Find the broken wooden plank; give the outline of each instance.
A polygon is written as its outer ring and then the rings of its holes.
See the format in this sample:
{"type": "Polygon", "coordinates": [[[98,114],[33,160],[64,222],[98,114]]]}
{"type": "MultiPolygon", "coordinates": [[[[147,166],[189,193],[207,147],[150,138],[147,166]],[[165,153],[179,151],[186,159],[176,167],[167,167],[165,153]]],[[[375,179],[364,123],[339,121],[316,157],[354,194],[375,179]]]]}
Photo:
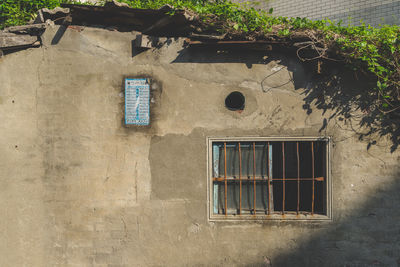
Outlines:
{"type": "Polygon", "coordinates": [[[186,39],[186,42],[190,45],[209,45],[216,44],[220,45],[233,44],[241,45],[246,44],[263,44],[267,45],[276,44],[288,44],[285,42],[280,42],[261,40],[250,41],[246,40],[231,40],[211,41],[200,41],[196,40],[186,39]]]}
{"type": "Polygon", "coordinates": [[[69,14],[70,14],[70,10],[69,8],[65,8],[57,7],[53,9],[43,8],[39,10],[38,9],[37,15],[34,21],[34,25],[35,24],[45,23],[48,20],[56,21],[61,19],[65,17],[69,14]]]}
{"type": "Polygon", "coordinates": [[[220,35],[216,36],[218,35],[213,35],[201,34],[191,33],[189,36],[189,38],[193,39],[197,39],[214,40],[223,40],[225,38],[226,34],[220,35]]]}
{"type": "Polygon", "coordinates": [[[45,29],[46,28],[46,24],[45,23],[41,23],[39,24],[35,24],[16,26],[12,26],[4,29],[4,32],[16,33],[23,34],[29,34],[33,32],[39,32],[45,29]]]}
{"type": "Polygon", "coordinates": [[[22,34],[18,34],[6,32],[0,32],[0,49],[5,49],[24,46],[29,46],[36,45],[36,42],[38,42],[38,37],[34,35],[34,36],[26,34],[20,35],[22,34]]]}

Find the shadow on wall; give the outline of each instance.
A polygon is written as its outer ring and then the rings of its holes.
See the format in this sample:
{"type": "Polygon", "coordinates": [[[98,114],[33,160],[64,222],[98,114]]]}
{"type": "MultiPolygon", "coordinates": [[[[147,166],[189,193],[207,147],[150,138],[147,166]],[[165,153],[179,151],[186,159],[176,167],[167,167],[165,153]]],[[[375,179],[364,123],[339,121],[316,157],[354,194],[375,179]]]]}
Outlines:
{"type": "MultiPolygon", "coordinates": [[[[398,223],[400,219],[400,180],[400,173],[398,170],[396,175],[394,175],[392,183],[388,184],[381,183],[368,194],[361,194],[368,199],[365,203],[350,208],[349,214],[341,214],[337,211],[333,221],[326,229],[321,230],[316,234],[310,237],[306,237],[302,240],[295,240],[298,246],[295,250],[281,254],[272,260],[272,266],[347,266],[351,267],[372,266],[400,266],[400,224],[398,223]]],[[[360,194],[355,188],[352,195],[360,194]]],[[[254,265],[258,265],[262,266],[263,263],[255,263],[254,265]]]]}
{"type": "MultiPolygon", "coordinates": [[[[321,132],[330,124],[337,120],[346,122],[359,137],[359,139],[368,141],[367,149],[376,144],[379,138],[386,137],[391,140],[391,152],[395,151],[400,143],[400,109],[385,115],[376,106],[378,94],[365,88],[375,88],[375,82],[373,78],[361,72],[356,72],[343,63],[324,62],[319,68],[316,61],[303,63],[296,57],[296,53],[293,49],[278,47],[272,47],[272,51],[252,51],[247,49],[245,54],[241,48],[226,49],[201,47],[203,48],[185,48],[181,50],[178,56],[172,63],[244,63],[249,69],[254,64],[267,64],[274,60],[294,74],[291,81],[296,90],[305,88],[304,103],[303,107],[308,114],[312,113],[311,103],[317,108],[326,111],[333,111],[333,115],[321,121],[321,132]],[[301,64],[305,72],[298,72],[298,65],[301,64]]],[[[267,91],[263,83],[280,70],[276,70],[276,72],[270,73],[260,82],[260,90],[267,91]]]]}
{"type": "Polygon", "coordinates": [[[305,103],[304,107],[308,113],[313,112],[309,105],[312,103],[319,109],[324,111],[331,110],[334,112],[328,120],[324,120],[323,125],[320,131],[324,130],[331,119],[345,120],[351,125],[354,132],[358,135],[360,140],[364,140],[368,141],[367,148],[377,143],[377,140],[382,137],[389,137],[391,141],[391,152],[394,152],[398,147],[400,143],[400,114],[399,110],[384,115],[376,105],[378,94],[366,88],[375,88],[375,80],[363,74],[354,72],[350,69],[343,68],[339,70],[340,66],[327,66],[321,75],[314,75],[306,89],[305,103]],[[359,126],[364,127],[362,130],[359,126]]]}

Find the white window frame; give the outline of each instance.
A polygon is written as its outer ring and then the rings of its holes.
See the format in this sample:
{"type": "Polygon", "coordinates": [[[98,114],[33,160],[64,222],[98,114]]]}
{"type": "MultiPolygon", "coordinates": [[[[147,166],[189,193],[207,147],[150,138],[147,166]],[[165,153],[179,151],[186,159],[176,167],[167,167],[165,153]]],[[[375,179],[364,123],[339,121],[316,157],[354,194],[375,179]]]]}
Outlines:
{"type": "Polygon", "coordinates": [[[332,221],[332,194],[331,163],[331,137],[294,137],[251,137],[253,136],[235,137],[230,136],[228,137],[206,137],[207,149],[207,209],[208,219],[210,222],[219,221],[255,221],[278,220],[301,221],[332,221]],[[212,144],[215,142],[256,142],[258,141],[285,141],[283,142],[292,141],[326,141],[326,180],[327,178],[326,187],[326,215],[316,214],[297,214],[276,214],[266,215],[262,214],[250,215],[245,214],[241,215],[235,215],[213,214],[213,184],[212,180],[213,172],[213,153],[212,144]]]}

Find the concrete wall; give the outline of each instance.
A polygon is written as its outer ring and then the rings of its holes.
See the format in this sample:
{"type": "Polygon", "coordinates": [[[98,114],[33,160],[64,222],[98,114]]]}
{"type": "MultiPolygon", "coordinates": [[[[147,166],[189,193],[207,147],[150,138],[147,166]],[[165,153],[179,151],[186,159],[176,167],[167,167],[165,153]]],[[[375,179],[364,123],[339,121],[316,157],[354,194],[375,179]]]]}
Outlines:
{"type": "Polygon", "coordinates": [[[328,18],[337,22],[342,19],[344,25],[350,23],[354,25],[360,25],[361,19],[364,23],[376,26],[380,24],[400,24],[400,0],[380,0],[382,1],[373,0],[298,0],[294,1],[290,0],[271,0],[266,2],[265,9],[273,8],[273,15],[277,16],[294,17],[306,17],[315,20],[328,18]]]}
{"type": "Polygon", "coordinates": [[[320,110],[321,98],[309,105],[305,102],[313,85],[312,71],[290,56],[276,52],[266,56],[249,52],[232,55],[189,52],[182,47],[183,40],[171,40],[160,49],[146,51],[132,57],[131,40],[136,37],[132,34],[89,28],[79,31],[69,28],[56,46],[50,44],[58,28],[48,28],[43,36],[44,46],[7,55],[0,59],[0,211],[0,266],[266,266],[269,261],[275,266],[394,266],[400,262],[399,193],[399,152],[390,153],[387,140],[381,140],[367,151],[367,143],[359,140],[357,120],[334,115],[332,110],[320,110]],[[332,192],[333,222],[268,221],[262,222],[207,222],[207,185],[206,136],[332,136],[332,192]],[[152,126],[144,129],[128,128],[123,125],[123,78],[140,75],[151,77],[157,86],[153,89],[152,126]],[[224,97],[233,90],[240,90],[246,97],[246,109],[240,114],[224,108],[224,97]],[[322,123],[332,115],[327,127],[322,123]]]}

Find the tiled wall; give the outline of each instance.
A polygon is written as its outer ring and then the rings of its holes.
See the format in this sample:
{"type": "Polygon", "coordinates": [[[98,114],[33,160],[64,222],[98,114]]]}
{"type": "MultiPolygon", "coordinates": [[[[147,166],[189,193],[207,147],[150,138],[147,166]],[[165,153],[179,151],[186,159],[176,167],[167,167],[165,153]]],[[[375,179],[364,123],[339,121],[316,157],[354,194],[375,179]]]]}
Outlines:
{"type": "Polygon", "coordinates": [[[361,20],[367,24],[377,26],[380,24],[400,24],[400,0],[326,0],[271,0],[267,2],[266,8],[273,7],[273,14],[277,16],[298,17],[307,17],[311,19],[321,19],[328,18],[337,21],[341,20],[346,24],[350,23],[354,25],[359,25],[361,20]]]}

